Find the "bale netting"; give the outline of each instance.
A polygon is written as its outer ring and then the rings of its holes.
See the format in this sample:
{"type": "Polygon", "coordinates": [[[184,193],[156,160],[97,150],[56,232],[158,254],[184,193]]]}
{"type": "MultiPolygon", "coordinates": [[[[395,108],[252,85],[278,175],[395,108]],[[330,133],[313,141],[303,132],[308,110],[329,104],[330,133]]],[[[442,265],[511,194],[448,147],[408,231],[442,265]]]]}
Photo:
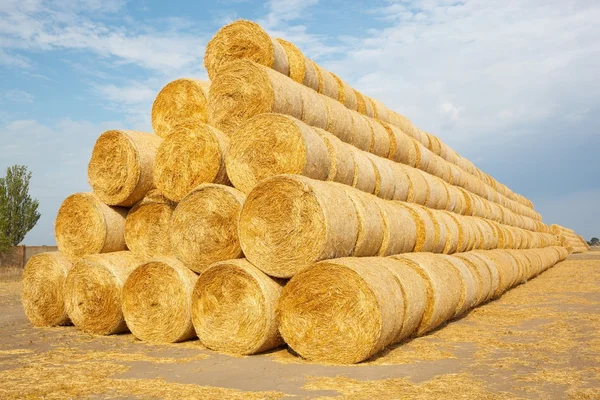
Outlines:
{"type": "Polygon", "coordinates": [[[209,124],[219,129],[227,135],[232,136],[238,131],[242,124],[255,115],[272,112],[290,115],[302,120],[303,112],[303,103],[302,92],[309,89],[280,74],[273,70],[248,60],[236,60],[224,66],[211,84],[208,107],[208,117],[209,124]]]}
{"type": "Polygon", "coordinates": [[[248,59],[273,69],[288,77],[290,69],[286,52],[283,46],[276,40],[272,38],[256,23],[245,20],[238,20],[221,28],[207,44],[204,60],[204,65],[212,81],[222,72],[223,67],[235,60],[248,59]]]}
{"type": "Polygon", "coordinates": [[[328,148],[322,137],[312,128],[299,120],[292,117],[280,114],[262,114],[252,118],[242,126],[235,135],[228,152],[226,163],[228,176],[235,187],[247,194],[259,181],[272,176],[283,174],[297,174],[320,180],[326,180],[329,175],[330,162],[328,148]]]}
{"type": "Polygon", "coordinates": [[[183,78],[172,81],[162,88],[156,97],[152,106],[151,119],[153,131],[159,136],[165,138],[171,134],[176,127],[180,129],[193,129],[202,124],[207,122],[208,117],[206,108],[207,104],[210,84],[210,82],[193,79],[183,78]]]}
{"type": "Polygon", "coordinates": [[[205,346],[213,350],[228,353],[247,355],[263,352],[279,346],[285,343],[279,334],[276,313],[276,309],[283,285],[282,281],[273,279],[242,258],[215,263],[203,272],[196,283],[192,296],[192,319],[198,337],[205,346]]]}
{"type": "Polygon", "coordinates": [[[416,252],[432,252],[436,244],[435,227],[431,218],[424,207],[414,204],[399,202],[394,202],[395,206],[405,208],[410,214],[416,226],[416,230],[415,245],[411,251],[416,252]]]}
{"type": "Polygon", "coordinates": [[[174,258],[162,258],[140,265],[129,276],[124,285],[122,292],[122,308],[126,323],[132,334],[140,340],[155,343],[171,343],[184,341],[196,337],[191,318],[191,296],[193,288],[197,280],[197,275],[174,258]]]}
{"type": "Polygon", "coordinates": [[[350,187],[342,187],[354,205],[356,214],[358,219],[358,230],[357,239],[351,256],[360,257],[377,255],[385,245],[384,241],[389,235],[386,228],[386,224],[384,216],[380,209],[380,202],[375,199],[371,196],[350,187]]]}
{"type": "Polygon", "coordinates": [[[417,330],[418,335],[424,334],[438,327],[448,320],[454,317],[461,298],[461,290],[457,290],[463,284],[457,271],[453,268],[449,268],[448,264],[440,257],[430,253],[423,253],[419,254],[414,253],[410,254],[398,255],[392,257],[399,260],[408,260],[407,265],[414,269],[426,282],[427,294],[427,301],[425,311],[422,319],[417,330]]]}
{"type": "Polygon", "coordinates": [[[376,203],[380,210],[384,225],[382,245],[376,255],[385,256],[411,252],[415,247],[420,226],[420,221],[416,220],[414,215],[409,208],[403,207],[396,202],[378,201],[376,203]]]}
{"type": "Polygon", "coordinates": [[[162,139],[156,135],[134,131],[120,130],[111,130],[102,134],[96,141],[88,167],[88,180],[95,194],[106,204],[130,207],[142,199],[148,191],[154,188],[153,169],[156,153],[162,139]]]}
{"type": "Polygon", "coordinates": [[[205,124],[198,124],[193,127],[176,128],[162,143],[158,149],[154,166],[154,182],[157,188],[170,200],[178,202],[195,187],[203,183],[213,183],[230,185],[229,179],[227,175],[225,162],[227,150],[230,142],[228,137],[217,129],[205,124]]]}
{"type": "Polygon", "coordinates": [[[21,292],[22,302],[26,317],[34,326],[43,327],[65,325],[70,323],[65,307],[64,287],[67,275],[72,266],[70,260],[60,252],[47,252],[32,256],[24,267],[21,285],[21,292]]]}
{"type": "Polygon", "coordinates": [[[382,258],[343,258],[320,262],[299,273],[284,287],[278,307],[279,323],[279,330],[286,343],[298,354],[308,360],[336,363],[357,363],[367,359],[392,343],[398,335],[404,318],[404,309],[402,293],[394,277],[389,270],[380,264],[387,261],[382,258]]]}
{"type": "Polygon", "coordinates": [[[189,268],[199,273],[215,262],[242,257],[243,255],[237,233],[240,214],[246,196],[238,190],[228,186],[213,184],[202,184],[189,193],[178,205],[173,213],[170,227],[171,243],[173,251],[177,258],[189,268]]]}
{"type": "Polygon", "coordinates": [[[55,235],[58,248],[62,253],[70,257],[80,257],[87,254],[103,253],[126,250],[126,245],[124,236],[125,220],[128,209],[120,207],[111,207],[101,202],[99,198],[91,193],[78,193],[70,196],[63,202],[58,212],[55,224],[55,235]]]}
{"type": "Polygon", "coordinates": [[[128,249],[144,258],[149,259],[156,257],[168,256],[172,254],[169,229],[171,217],[175,208],[176,204],[167,199],[157,190],[153,190],[147,194],[145,198],[134,206],[128,213],[125,222],[125,239],[128,249]]]}
{"type": "Polygon", "coordinates": [[[353,154],[355,150],[353,147],[343,142],[338,138],[328,132],[321,129],[315,128],[315,131],[320,135],[327,147],[328,151],[330,164],[329,167],[329,173],[326,180],[345,184],[351,186],[354,181],[355,166],[353,154]]]}
{"type": "Polygon", "coordinates": [[[107,335],[125,332],[128,330],[123,316],[121,304],[121,294],[123,286],[128,277],[142,261],[142,258],[135,255],[129,251],[124,251],[103,254],[87,255],[78,260],[67,276],[65,288],[65,303],[67,312],[74,325],[82,331],[93,334],[107,335]]]}
{"type": "Polygon", "coordinates": [[[305,268],[320,260],[351,256],[357,241],[359,225],[354,205],[340,184],[313,180],[299,175],[281,175],[263,180],[249,193],[240,216],[238,233],[241,247],[248,261],[269,275],[281,278],[288,278],[305,268]]]}

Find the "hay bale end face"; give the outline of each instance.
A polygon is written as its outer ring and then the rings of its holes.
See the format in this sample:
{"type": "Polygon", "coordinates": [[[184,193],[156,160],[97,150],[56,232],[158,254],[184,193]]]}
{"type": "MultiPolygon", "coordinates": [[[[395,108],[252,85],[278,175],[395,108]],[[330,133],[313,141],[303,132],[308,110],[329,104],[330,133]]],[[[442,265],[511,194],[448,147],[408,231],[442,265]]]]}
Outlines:
{"type": "Polygon", "coordinates": [[[22,302],[25,314],[32,324],[39,327],[66,325],[70,323],[65,307],[64,288],[67,275],[72,266],[68,258],[59,252],[48,252],[35,255],[28,261],[24,269],[21,286],[21,292],[22,302]]]}
{"type": "Polygon", "coordinates": [[[352,202],[340,184],[317,181],[298,175],[281,175],[261,181],[250,193],[242,209],[239,222],[239,240],[244,253],[249,262],[271,276],[282,278],[288,278],[317,261],[351,255],[358,238],[358,219],[352,202]]]}
{"type": "Polygon", "coordinates": [[[280,333],[291,348],[303,357],[310,360],[338,363],[357,363],[367,359],[394,341],[402,324],[404,308],[402,294],[396,280],[388,270],[378,266],[379,258],[344,258],[320,262],[298,274],[284,287],[278,308],[280,319],[280,333]]]}
{"type": "Polygon", "coordinates": [[[184,341],[195,337],[191,316],[191,297],[192,291],[198,276],[174,258],[166,258],[149,262],[141,265],[130,274],[123,288],[122,295],[122,308],[126,323],[133,335],[141,340],[153,343],[172,343],[184,341]]]}
{"type": "Polygon", "coordinates": [[[246,196],[236,189],[226,186],[214,184],[204,184],[199,186],[190,193],[179,203],[172,216],[170,230],[172,248],[177,258],[189,268],[199,273],[215,262],[243,257],[238,236],[238,220],[246,196]]]}
{"type": "Polygon", "coordinates": [[[64,254],[71,257],[80,257],[87,254],[103,253],[126,250],[124,234],[125,220],[128,209],[120,207],[111,207],[101,202],[98,197],[90,193],[78,193],[70,196],[63,202],[58,212],[55,224],[55,235],[58,248],[64,254]]]}
{"type": "Polygon", "coordinates": [[[153,131],[160,137],[165,138],[172,132],[175,127],[182,128],[192,129],[202,124],[207,122],[207,111],[206,109],[210,84],[209,82],[200,80],[183,78],[168,83],[158,94],[152,106],[151,118],[153,131]]]}
{"type": "Polygon", "coordinates": [[[288,76],[290,71],[287,54],[283,46],[277,41],[272,38],[256,23],[245,20],[238,20],[220,29],[207,45],[204,60],[204,65],[210,77],[213,81],[226,65],[234,60],[247,59],[268,67],[288,76]]]}
{"type": "Polygon", "coordinates": [[[161,195],[159,191],[155,190],[148,194],[145,198],[134,206],[129,212],[125,221],[125,239],[128,249],[137,254],[147,259],[158,257],[168,256],[172,254],[169,226],[173,212],[176,205],[161,195]]]}
{"type": "Polygon", "coordinates": [[[227,353],[240,354],[256,354],[284,344],[279,334],[276,316],[276,307],[284,283],[272,279],[243,259],[220,262],[212,265],[201,274],[195,286],[192,296],[192,316],[194,327],[202,343],[210,349],[227,353]]]}
{"type": "Polygon", "coordinates": [[[230,184],[226,171],[225,161],[227,150],[229,146],[229,138],[217,129],[205,124],[199,124],[191,128],[175,128],[171,133],[162,143],[158,149],[153,169],[154,181],[157,188],[170,200],[178,202],[194,188],[203,183],[230,184]]]}
{"type": "Polygon", "coordinates": [[[280,114],[262,114],[252,118],[240,128],[234,136],[226,160],[227,172],[234,186],[247,194],[259,181],[272,176],[283,174],[298,174],[320,180],[326,180],[329,175],[330,160],[327,146],[325,142],[313,128],[292,117],[280,114]]]}
{"type": "Polygon", "coordinates": [[[65,302],[68,315],[75,326],[85,332],[93,334],[106,335],[127,332],[127,327],[122,313],[121,300],[122,288],[129,274],[142,262],[141,258],[128,251],[85,256],[75,263],[67,276],[65,288],[65,302]]]}
{"type": "Polygon", "coordinates": [[[135,131],[115,130],[104,132],[96,141],[88,167],[88,180],[95,194],[105,203],[110,205],[130,207],[142,199],[148,191],[154,188],[153,173],[153,166],[157,150],[163,139],[155,135],[135,131]]]}

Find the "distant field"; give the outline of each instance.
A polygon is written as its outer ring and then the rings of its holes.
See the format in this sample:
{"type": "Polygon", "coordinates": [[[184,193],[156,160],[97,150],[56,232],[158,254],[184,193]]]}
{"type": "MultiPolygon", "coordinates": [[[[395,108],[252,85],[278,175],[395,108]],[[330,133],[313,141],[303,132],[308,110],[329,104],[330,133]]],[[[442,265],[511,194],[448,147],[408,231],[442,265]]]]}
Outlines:
{"type": "Polygon", "coordinates": [[[129,334],[105,337],[83,334],[72,327],[45,329],[32,328],[25,318],[19,300],[19,271],[3,271],[1,276],[11,281],[0,283],[0,383],[0,398],[86,398],[95,397],[180,399],[185,398],[279,398],[285,396],[304,398],[335,398],[488,399],[600,399],[600,250],[573,256],[531,281],[508,292],[501,298],[476,309],[466,316],[432,333],[391,349],[368,362],[355,366],[321,365],[303,361],[284,348],[260,356],[234,357],[205,350],[198,340],[174,345],[150,345],[138,341],[129,334]]]}

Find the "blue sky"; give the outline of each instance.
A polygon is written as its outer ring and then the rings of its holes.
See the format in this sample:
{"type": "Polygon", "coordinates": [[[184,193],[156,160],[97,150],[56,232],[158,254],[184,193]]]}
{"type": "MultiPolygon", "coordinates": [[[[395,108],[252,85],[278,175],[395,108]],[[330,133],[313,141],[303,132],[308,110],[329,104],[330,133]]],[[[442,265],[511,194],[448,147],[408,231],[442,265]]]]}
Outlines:
{"type": "Polygon", "coordinates": [[[27,164],[33,172],[32,195],[40,200],[41,221],[26,237],[24,244],[53,244],[53,221],[62,200],[73,192],[88,190],[86,170],[94,140],[105,130],[125,128],[150,131],[149,113],[154,96],[166,82],[181,77],[207,78],[202,59],[206,43],[221,26],[240,17],[260,22],[271,34],[293,41],[310,57],[348,81],[353,86],[410,118],[418,127],[435,134],[507,186],[531,199],[547,224],[558,223],[571,227],[587,238],[600,235],[600,188],[599,169],[600,128],[600,4],[596,1],[521,0],[515,3],[497,0],[463,1],[437,0],[399,1],[283,0],[262,2],[239,0],[200,2],[175,1],[73,0],[0,0],[0,171],[13,164],[27,164]]]}

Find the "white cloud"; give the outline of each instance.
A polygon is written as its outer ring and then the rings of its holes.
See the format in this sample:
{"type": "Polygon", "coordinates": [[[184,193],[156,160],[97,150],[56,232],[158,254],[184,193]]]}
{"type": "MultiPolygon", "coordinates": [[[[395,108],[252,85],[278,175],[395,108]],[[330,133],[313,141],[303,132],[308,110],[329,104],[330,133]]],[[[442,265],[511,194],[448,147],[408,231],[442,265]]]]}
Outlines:
{"type": "Polygon", "coordinates": [[[0,103],[32,103],[34,99],[34,96],[27,92],[19,89],[11,89],[0,93],[0,103]]]}

